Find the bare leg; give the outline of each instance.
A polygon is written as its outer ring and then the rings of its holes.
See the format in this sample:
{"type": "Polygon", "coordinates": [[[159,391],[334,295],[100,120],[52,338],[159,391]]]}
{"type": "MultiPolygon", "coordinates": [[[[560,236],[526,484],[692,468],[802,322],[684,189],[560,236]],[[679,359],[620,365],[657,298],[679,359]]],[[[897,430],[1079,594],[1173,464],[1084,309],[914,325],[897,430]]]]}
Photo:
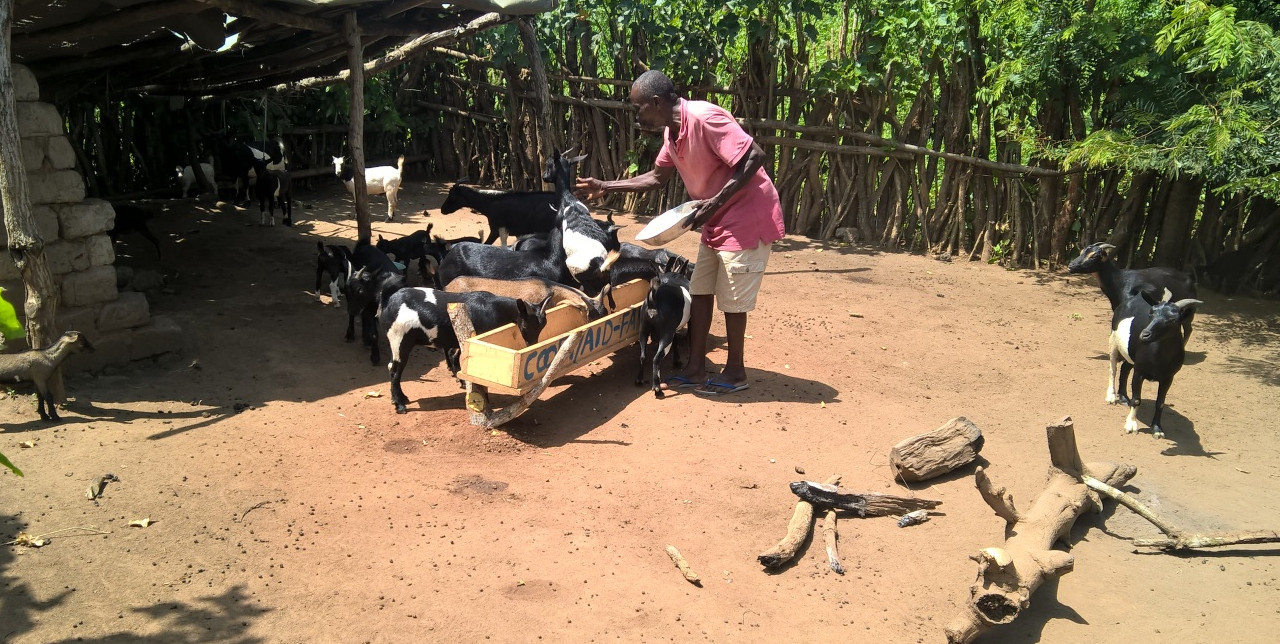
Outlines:
{"type": "Polygon", "coordinates": [[[725,366],[718,381],[735,385],[745,383],[747,379],[744,364],[744,342],[747,317],[747,313],[725,313],[726,330],[728,346],[728,354],[725,366]]]}
{"type": "Polygon", "coordinates": [[[707,342],[711,321],[714,302],[714,295],[693,295],[688,326],[690,342],[690,357],[684,369],[678,375],[695,382],[700,382],[705,379],[705,358],[707,351],[707,342]]]}

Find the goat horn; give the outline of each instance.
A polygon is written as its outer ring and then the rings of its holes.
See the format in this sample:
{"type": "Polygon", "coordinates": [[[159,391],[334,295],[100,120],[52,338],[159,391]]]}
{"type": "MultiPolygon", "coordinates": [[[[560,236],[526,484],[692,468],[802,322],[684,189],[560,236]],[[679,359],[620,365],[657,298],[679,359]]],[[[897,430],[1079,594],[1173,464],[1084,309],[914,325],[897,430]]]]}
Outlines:
{"type": "Polygon", "coordinates": [[[1203,302],[1199,300],[1189,298],[1187,299],[1183,299],[1176,302],[1174,304],[1177,308],[1181,309],[1192,306],[1197,306],[1203,304],[1203,302]]]}
{"type": "Polygon", "coordinates": [[[1116,250],[1116,246],[1112,245],[1108,243],[1099,243],[1099,249],[1106,251],[1111,251],[1116,250]]]}

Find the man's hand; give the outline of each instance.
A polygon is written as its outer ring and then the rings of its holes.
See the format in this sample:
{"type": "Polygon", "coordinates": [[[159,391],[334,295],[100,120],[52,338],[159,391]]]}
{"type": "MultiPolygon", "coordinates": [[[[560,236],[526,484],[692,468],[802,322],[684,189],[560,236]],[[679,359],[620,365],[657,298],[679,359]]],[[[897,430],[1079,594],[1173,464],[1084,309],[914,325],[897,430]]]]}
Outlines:
{"type": "Polygon", "coordinates": [[[682,224],[684,228],[691,229],[699,228],[713,217],[719,209],[719,205],[714,199],[700,200],[694,207],[692,213],[686,221],[682,224]]]}
{"type": "Polygon", "coordinates": [[[604,196],[604,186],[601,180],[591,177],[579,177],[576,181],[574,191],[575,196],[582,200],[599,198],[604,196]]]}

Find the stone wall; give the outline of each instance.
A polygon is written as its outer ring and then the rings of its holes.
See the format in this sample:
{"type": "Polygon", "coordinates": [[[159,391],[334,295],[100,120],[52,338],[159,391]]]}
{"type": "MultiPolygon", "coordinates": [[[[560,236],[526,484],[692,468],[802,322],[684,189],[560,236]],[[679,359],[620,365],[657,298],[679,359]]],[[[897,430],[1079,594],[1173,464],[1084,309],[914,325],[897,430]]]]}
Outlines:
{"type": "MultiPolygon", "coordinates": [[[[107,232],[114,226],[115,211],[107,201],[85,198],[84,180],[75,168],[77,158],[63,127],[63,120],[53,105],[40,102],[37,81],[26,67],[14,64],[13,71],[17,116],[32,212],[40,235],[45,243],[45,258],[61,294],[57,320],[60,330],[77,330],[87,336],[96,348],[95,353],[72,356],[66,371],[95,370],[182,349],[182,330],[170,319],[151,315],[145,294],[138,292],[118,292],[114,247],[107,232]]],[[[4,297],[22,314],[25,289],[18,271],[8,252],[0,252],[0,284],[5,290],[4,297]]],[[[0,247],[7,246],[7,233],[0,225],[0,247]]]]}

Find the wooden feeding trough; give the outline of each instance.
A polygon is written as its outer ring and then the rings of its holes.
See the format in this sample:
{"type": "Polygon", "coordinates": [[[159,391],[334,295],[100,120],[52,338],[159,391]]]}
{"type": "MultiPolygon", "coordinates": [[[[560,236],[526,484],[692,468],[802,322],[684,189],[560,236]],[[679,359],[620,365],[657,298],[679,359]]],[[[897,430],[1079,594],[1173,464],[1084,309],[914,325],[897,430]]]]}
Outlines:
{"type": "Polygon", "coordinates": [[[638,340],[643,303],[649,290],[649,281],[636,279],[613,289],[614,308],[611,313],[595,321],[587,321],[582,310],[567,304],[559,305],[547,311],[547,324],[536,344],[526,347],[515,326],[509,324],[476,336],[464,306],[450,303],[449,310],[461,347],[461,369],[458,375],[466,384],[466,400],[473,424],[496,428],[522,414],[552,381],[638,340]],[[520,397],[498,411],[490,408],[487,394],[489,390],[520,397]]]}

